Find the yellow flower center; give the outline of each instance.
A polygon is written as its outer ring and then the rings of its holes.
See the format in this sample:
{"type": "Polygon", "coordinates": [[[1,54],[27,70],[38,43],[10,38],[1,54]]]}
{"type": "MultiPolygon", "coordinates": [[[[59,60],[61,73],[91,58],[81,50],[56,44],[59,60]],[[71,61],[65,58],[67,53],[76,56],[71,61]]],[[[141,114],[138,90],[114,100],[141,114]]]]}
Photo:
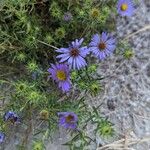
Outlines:
{"type": "Polygon", "coordinates": [[[64,71],[60,70],[58,70],[57,73],[57,78],[60,80],[66,80],[66,75],[64,71]]]}
{"type": "Polygon", "coordinates": [[[70,123],[74,120],[74,116],[70,115],[69,114],[66,118],[66,122],[70,123]]]}
{"type": "Polygon", "coordinates": [[[128,5],[126,4],[122,4],[121,6],[121,10],[124,11],[126,11],[128,9],[128,5]]]}

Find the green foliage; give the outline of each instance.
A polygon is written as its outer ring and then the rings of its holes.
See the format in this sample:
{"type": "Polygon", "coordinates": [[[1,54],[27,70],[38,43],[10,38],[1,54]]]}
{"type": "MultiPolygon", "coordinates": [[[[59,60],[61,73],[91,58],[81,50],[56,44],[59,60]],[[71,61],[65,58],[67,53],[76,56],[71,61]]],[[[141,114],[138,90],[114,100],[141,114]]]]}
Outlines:
{"type": "Polygon", "coordinates": [[[131,47],[127,42],[128,41],[119,41],[117,47],[116,52],[117,56],[119,54],[123,55],[125,59],[129,59],[133,57],[134,55],[134,53],[131,47]]]}
{"type": "Polygon", "coordinates": [[[113,136],[114,132],[114,130],[112,126],[111,122],[107,121],[109,120],[104,120],[104,119],[100,121],[98,125],[97,132],[102,136],[106,138],[107,136],[107,138],[113,136]]]}
{"type": "Polygon", "coordinates": [[[30,87],[30,86],[33,87],[34,85],[31,86],[31,85],[28,85],[30,84],[25,81],[19,81],[15,83],[15,86],[16,94],[20,95],[24,95],[25,94],[29,91],[30,87]]]}
{"type": "Polygon", "coordinates": [[[38,70],[38,66],[32,59],[32,61],[28,63],[26,67],[29,72],[33,72],[38,70]]]}
{"type": "Polygon", "coordinates": [[[61,19],[62,13],[58,3],[54,1],[53,1],[50,7],[50,11],[53,17],[57,19],[61,19]]]}
{"type": "Polygon", "coordinates": [[[61,39],[65,37],[65,29],[63,28],[58,28],[57,30],[56,28],[55,35],[58,39],[61,39]]]}
{"type": "Polygon", "coordinates": [[[89,92],[91,95],[96,96],[101,90],[100,80],[104,79],[97,73],[97,66],[95,64],[91,64],[93,65],[90,65],[85,69],[78,71],[74,71],[71,73],[71,77],[74,84],[82,91],[87,92],[85,93],[89,92]]]}
{"type": "Polygon", "coordinates": [[[45,148],[44,149],[44,144],[40,141],[35,141],[33,144],[33,150],[44,150],[45,148]]]}
{"type": "Polygon", "coordinates": [[[26,58],[26,55],[23,53],[19,53],[16,55],[16,59],[21,62],[25,62],[26,58]]]}
{"type": "Polygon", "coordinates": [[[124,51],[124,57],[127,59],[129,59],[133,57],[134,55],[133,51],[130,49],[128,49],[124,51]]]}

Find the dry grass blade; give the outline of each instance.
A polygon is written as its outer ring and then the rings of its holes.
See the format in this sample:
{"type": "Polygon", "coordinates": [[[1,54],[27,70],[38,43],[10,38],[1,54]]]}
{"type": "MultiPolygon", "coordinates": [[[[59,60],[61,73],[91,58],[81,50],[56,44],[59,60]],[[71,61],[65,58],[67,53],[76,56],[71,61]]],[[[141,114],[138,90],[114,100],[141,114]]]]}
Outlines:
{"type": "Polygon", "coordinates": [[[118,150],[133,150],[133,148],[129,148],[129,146],[136,144],[137,144],[150,141],[150,136],[146,137],[140,138],[139,139],[127,138],[129,139],[125,138],[124,138],[120,140],[114,142],[103,146],[96,149],[99,150],[107,150],[111,149],[118,150]]]}
{"type": "Polygon", "coordinates": [[[139,33],[150,29],[150,25],[147,25],[145,26],[139,30],[130,34],[126,36],[123,40],[127,40],[137,34],[139,34],[139,33]]]}

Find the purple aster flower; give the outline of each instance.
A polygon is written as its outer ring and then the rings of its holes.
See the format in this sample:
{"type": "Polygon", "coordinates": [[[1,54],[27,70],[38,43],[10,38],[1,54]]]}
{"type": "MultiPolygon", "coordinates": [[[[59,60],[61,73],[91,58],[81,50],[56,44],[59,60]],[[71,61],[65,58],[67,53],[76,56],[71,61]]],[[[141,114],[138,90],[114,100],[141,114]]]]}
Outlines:
{"type": "Polygon", "coordinates": [[[70,21],[72,18],[72,14],[70,12],[66,12],[64,15],[64,17],[63,17],[65,21],[70,21]]]}
{"type": "Polygon", "coordinates": [[[134,5],[132,1],[133,0],[119,0],[117,5],[117,9],[118,13],[122,16],[132,16],[134,12],[134,5]]]}
{"type": "Polygon", "coordinates": [[[0,132],[0,144],[3,143],[5,138],[5,134],[2,132],[0,132]]]}
{"type": "Polygon", "coordinates": [[[59,125],[62,126],[67,129],[76,129],[77,128],[77,124],[78,118],[76,114],[72,112],[60,112],[58,113],[59,119],[59,125]]]}
{"type": "Polygon", "coordinates": [[[79,40],[77,39],[70,44],[69,48],[61,48],[55,51],[62,53],[63,54],[58,55],[57,58],[60,58],[60,63],[63,62],[67,61],[70,67],[71,68],[75,69],[79,69],[86,66],[87,64],[85,60],[85,56],[89,53],[89,51],[87,47],[88,46],[80,47],[83,41],[83,38],[79,40]]]}
{"type": "Polygon", "coordinates": [[[4,121],[9,121],[14,124],[15,123],[19,123],[20,122],[20,118],[19,117],[15,112],[9,111],[6,113],[5,113],[4,117],[4,121]]]}
{"type": "Polygon", "coordinates": [[[115,39],[113,37],[109,36],[109,34],[105,32],[103,32],[102,35],[96,34],[92,37],[92,40],[90,44],[89,45],[90,47],[89,48],[92,53],[98,58],[101,60],[103,60],[104,59],[114,51],[116,46],[115,43],[115,39]]]}
{"type": "Polygon", "coordinates": [[[51,75],[49,76],[58,83],[59,88],[61,88],[63,92],[68,92],[70,90],[71,86],[70,76],[69,69],[68,65],[64,64],[55,64],[57,65],[51,64],[51,68],[48,69],[48,71],[51,75]]]}

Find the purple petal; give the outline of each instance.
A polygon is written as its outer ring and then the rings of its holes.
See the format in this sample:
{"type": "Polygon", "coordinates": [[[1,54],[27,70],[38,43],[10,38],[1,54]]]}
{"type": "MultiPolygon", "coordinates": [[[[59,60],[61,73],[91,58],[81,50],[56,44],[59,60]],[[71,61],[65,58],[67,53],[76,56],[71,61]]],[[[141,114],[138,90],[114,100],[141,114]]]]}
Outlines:
{"type": "Polygon", "coordinates": [[[80,50],[80,54],[82,57],[86,57],[87,53],[88,55],[90,51],[89,50],[87,47],[87,46],[83,47],[79,49],[80,50]]]}
{"type": "Polygon", "coordinates": [[[101,39],[103,42],[107,42],[106,41],[108,38],[108,36],[106,32],[102,32],[101,39]]]}
{"type": "Polygon", "coordinates": [[[57,50],[56,51],[56,52],[65,53],[67,53],[69,50],[69,48],[61,48],[57,50]]]}

